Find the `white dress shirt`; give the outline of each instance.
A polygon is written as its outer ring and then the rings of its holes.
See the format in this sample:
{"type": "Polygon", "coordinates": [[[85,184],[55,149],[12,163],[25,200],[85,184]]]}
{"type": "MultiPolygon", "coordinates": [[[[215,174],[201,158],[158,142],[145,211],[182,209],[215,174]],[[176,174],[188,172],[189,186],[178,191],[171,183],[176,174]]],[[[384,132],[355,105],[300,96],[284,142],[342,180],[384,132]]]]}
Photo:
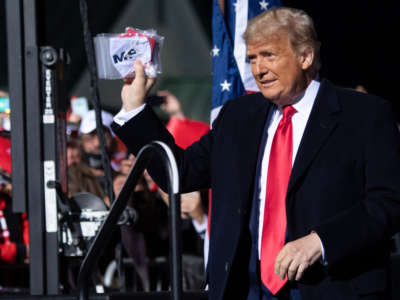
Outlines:
{"type": "MultiPolygon", "coordinates": [[[[270,122],[268,126],[268,137],[262,160],[260,181],[259,183],[260,193],[259,197],[260,203],[259,217],[258,246],[258,254],[260,260],[261,250],[261,244],[263,227],[267,180],[269,160],[273,138],[279,123],[283,115],[282,107],[277,107],[270,111],[270,122]]],[[[292,117],[293,137],[292,166],[293,166],[301,140],[318,91],[319,89],[320,83],[313,80],[306,89],[304,94],[299,101],[292,105],[297,111],[292,117]]]]}

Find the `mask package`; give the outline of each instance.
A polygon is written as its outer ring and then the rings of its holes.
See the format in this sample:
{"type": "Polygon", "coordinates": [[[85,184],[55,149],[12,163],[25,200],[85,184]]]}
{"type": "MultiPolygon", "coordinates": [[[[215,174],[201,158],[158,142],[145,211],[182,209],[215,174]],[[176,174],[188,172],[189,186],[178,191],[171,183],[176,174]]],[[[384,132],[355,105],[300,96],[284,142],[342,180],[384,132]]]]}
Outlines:
{"type": "Polygon", "coordinates": [[[161,66],[160,55],[163,44],[164,37],[157,35],[156,31],[152,29],[148,30],[141,30],[128,27],[124,34],[99,34],[94,37],[94,44],[96,55],[96,60],[99,78],[106,79],[114,79],[131,78],[135,76],[133,65],[134,60],[140,60],[144,66],[145,74],[149,77],[155,77],[161,73],[161,66]]]}

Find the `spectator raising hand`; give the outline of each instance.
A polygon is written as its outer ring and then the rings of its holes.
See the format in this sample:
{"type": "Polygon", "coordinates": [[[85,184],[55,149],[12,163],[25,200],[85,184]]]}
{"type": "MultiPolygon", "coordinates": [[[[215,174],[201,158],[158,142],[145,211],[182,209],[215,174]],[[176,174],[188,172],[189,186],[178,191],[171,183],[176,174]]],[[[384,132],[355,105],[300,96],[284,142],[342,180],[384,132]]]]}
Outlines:
{"type": "MultiPolygon", "coordinates": [[[[189,193],[181,194],[181,218],[184,219],[191,218],[200,224],[202,224],[204,220],[204,212],[201,201],[201,195],[199,191],[189,193]]],[[[163,191],[159,188],[159,192],[164,202],[169,206],[168,194],[163,191]]]]}
{"type": "Polygon", "coordinates": [[[165,101],[160,107],[163,111],[167,113],[170,117],[175,117],[182,120],[185,119],[185,115],[182,111],[181,106],[179,101],[173,94],[166,90],[162,90],[157,93],[158,96],[164,97],[165,101]]]}

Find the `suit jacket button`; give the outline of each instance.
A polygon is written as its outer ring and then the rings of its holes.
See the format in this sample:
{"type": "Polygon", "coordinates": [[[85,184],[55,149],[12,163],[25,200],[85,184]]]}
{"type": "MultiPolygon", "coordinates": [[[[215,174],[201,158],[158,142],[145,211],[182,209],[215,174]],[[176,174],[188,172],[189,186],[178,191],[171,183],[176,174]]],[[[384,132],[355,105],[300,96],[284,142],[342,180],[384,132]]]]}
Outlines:
{"type": "Polygon", "coordinates": [[[225,271],[228,272],[229,272],[230,266],[229,262],[226,262],[225,265],[225,271]]]}

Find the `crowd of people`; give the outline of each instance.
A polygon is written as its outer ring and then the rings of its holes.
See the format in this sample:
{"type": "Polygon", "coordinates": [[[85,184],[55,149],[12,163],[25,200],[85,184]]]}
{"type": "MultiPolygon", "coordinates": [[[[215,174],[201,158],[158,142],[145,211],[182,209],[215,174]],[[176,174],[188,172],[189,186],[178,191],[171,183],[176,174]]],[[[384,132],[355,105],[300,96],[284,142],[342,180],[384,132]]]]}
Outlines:
{"type": "MultiPolygon", "coordinates": [[[[168,275],[169,271],[167,261],[169,248],[168,243],[168,197],[154,182],[146,170],[135,189],[127,205],[134,209],[137,215],[137,222],[121,226],[121,241],[127,256],[133,259],[135,270],[140,279],[141,288],[145,290],[168,289],[169,283],[168,275]]],[[[88,192],[99,197],[109,208],[110,204],[110,198],[105,189],[105,174],[102,163],[102,156],[100,143],[96,130],[95,114],[94,110],[90,110],[81,118],[74,116],[69,116],[75,123],[69,122],[70,132],[67,144],[68,183],[68,197],[84,192],[88,192]]],[[[183,259],[186,288],[201,288],[204,280],[203,241],[207,224],[207,191],[200,191],[187,195],[182,195],[182,219],[183,259]],[[192,274],[193,264],[197,270],[192,274]],[[191,268],[185,268],[188,263],[191,268]]],[[[134,156],[130,154],[122,143],[114,134],[110,126],[113,120],[112,114],[102,111],[103,130],[106,142],[105,146],[110,160],[114,195],[117,197],[135,160],[134,156]]],[[[209,126],[203,123],[186,119],[182,111],[178,99],[168,91],[160,91],[158,95],[164,99],[160,108],[170,116],[169,124],[173,124],[172,132],[178,140],[182,140],[187,146],[209,130],[209,126]],[[187,128],[192,128],[188,133],[187,128]]]]}
{"type": "MultiPolygon", "coordinates": [[[[104,278],[104,274],[116,258],[114,246],[122,243],[124,261],[129,257],[127,266],[136,274],[136,279],[126,282],[127,289],[148,291],[155,290],[168,290],[169,283],[168,255],[169,251],[168,228],[168,196],[155,183],[146,170],[133,191],[132,195],[128,202],[128,206],[135,211],[135,219],[120,226],[120,233],[112,238],[99,264],[101,282],[104,278]]],[[[110,163],[113,191],[112,198],[107,193],[105,171],[103,167],[101,146],[96,127],[95,110],[89,110],[83,115],[77,115],[70,111],[67,115],[67,148],[65,153],[67,158],[68,192],[67,196],[70,201],[79,202],[79,195],[88,193],[105,204],[105,210],[111,206],[110,200],[118,195],[134,162],[135,158],[115,135],[110,126],[114,117],[104,110],[101,112],[106,150],[110,163]]],[[[11,213],[11,196],[12,198],[10,143],[9,130],[2,129],[0,139],[0,165],[1,169],[0,196],[0,223],[2,231],[0,246],[0,264],[11,267],[20,262],[26,266],[29,262],[28,218],[26,214],[19,215],[11,213]],[[15,220],[11,218],[20,220],[18,226],[15,220]]],[[[182,195],[182,224],[184,287],[188,289],[201,289],[204,284],[204,270],[203,245],[207,224],[208,190],[182,195]]],[[[209,130],[209,126],[201,122],[190,120],[186,118],[176,97],[168,91],[159,91],[159,95],[164,100],[160,107],[169,117],[169,127],[183,147],[188,146],[209,130]]],[[[11,280],[3,281],[1,275],[0,286],[22,285],[20,281],[11,280]]],[[[69,286],[76,289],[76,273],[68,281],[69,286]]],[[[23,286],[28,287],[28,271],[23,286]]],[[[108,288],[116,288],[115,284],[109,282],[108,288]]],[[[8,113],[2,117],[9,117],[8,113]]]]}

